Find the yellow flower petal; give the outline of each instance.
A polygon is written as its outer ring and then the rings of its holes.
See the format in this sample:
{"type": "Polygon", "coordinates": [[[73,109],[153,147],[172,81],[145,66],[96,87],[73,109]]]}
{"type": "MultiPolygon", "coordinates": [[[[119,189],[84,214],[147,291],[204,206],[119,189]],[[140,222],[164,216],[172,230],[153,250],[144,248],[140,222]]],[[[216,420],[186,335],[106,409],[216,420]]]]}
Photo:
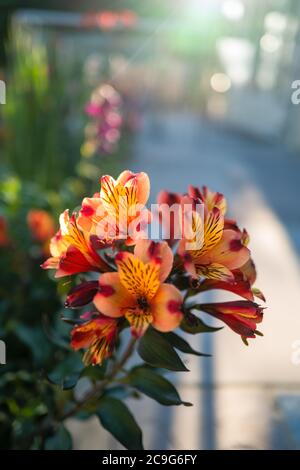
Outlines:
{"type": "Polygon", "coordinates": [[[145,264],[137,257],[127,252],[121,252],[116,257],[116,261],[119,271],[120,281],[129,293],[137,298],[144,297],[149,300],[154,296],[158,289],[160,284],[159,277],[159,265],[151,262],[145,264]]]}

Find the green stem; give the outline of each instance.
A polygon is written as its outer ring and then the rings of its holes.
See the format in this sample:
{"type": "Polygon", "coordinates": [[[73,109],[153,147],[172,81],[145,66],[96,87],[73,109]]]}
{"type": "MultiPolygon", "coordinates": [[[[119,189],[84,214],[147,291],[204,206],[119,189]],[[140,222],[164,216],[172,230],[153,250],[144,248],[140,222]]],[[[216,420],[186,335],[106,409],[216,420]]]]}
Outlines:
{"type": "MultiPolygon", "coordinates": [[[[80,400],[71,408],[66,412],[58,419],[53,422],[48,421],[43,423],[39,430],[39,435],[46,435],[48,431],[52,429],[53,424],[57,423],[62,422],[71,417],[78,411],[90,400],[103,393],[107,385],[112,382],[115,377],[118,373],[124,366],[133,353],[136,341],[136,338],[132,338],[128,344],[126,349],[121,357],[119,361],[115,362],[110,372],[104,380],[94,386],[95,387],[91,390],[80,400]]],[[[29,437],[33,439],[36,433],[32,433],[29,437]]]]}
{"type": "Polygon", "coordinates": [[[131,356],[134,350],[135,345],[136,341],[136,338],[132,338],[129,343],[126,349],[120,359],[120,360],[115,363],[111,371],[104,380],[94,386],[95,387],[91,390],[69,410],[62,415],[60,421],[63,421],[72,416],[78,411],[89,401],[94,398],[98,395],[101,395],[104,391],[107,385],[113,380],[120,370],[122,370],[125,364],[131,356]]]}
{"type": "Polygon", "coordinates": [[[198,310],[202,311],[202,305],[200,304],[195,304],[193,305],[185,305],[186,310],[190,311],[193,310],[198,310]]]}

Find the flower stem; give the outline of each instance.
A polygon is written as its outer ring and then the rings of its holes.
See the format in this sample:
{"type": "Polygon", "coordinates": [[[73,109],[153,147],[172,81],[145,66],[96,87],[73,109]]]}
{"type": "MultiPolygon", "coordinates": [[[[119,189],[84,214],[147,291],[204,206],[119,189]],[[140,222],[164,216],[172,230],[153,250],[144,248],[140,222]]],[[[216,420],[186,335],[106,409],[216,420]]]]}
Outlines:
{"type": "Polygon", "coordinates": [[[104,391],[106,387],[115,377],[118,373],[124,366],[127,361],[131,356],[134,350],[135,344],[137,340],[136,338],[132,338],[128,344],[126,349],[120,359],[116,361],[109,374],[100,383],[96,384],[92,390],[91,390],[69,410],[62,415],[60,421],[63,421],[72,416],[80,409],[90,400],[104,391]]]}

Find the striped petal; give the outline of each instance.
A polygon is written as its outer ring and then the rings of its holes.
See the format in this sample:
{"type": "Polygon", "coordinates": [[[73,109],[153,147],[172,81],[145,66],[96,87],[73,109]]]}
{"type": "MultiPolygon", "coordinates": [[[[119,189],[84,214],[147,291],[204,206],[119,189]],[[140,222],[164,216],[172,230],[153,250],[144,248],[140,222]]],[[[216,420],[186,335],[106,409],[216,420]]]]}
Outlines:
{"type": "Polygon", "coordinates": [[[148,176],[146,173],[142,172],[136,174],[128,170],[122,172],[118,178],[117,183],[122,185],[128,188],[133,187],[135,188],[137,202],[142,205],[146,204],[149,198],[150,190],[150,181],[148,176]]]}
{"type": "MultiPolygon", "coordinates": [[[[244,246],[241,240],[241,233],[231,230],[224,230],[222,238],[220,242],[214,247],[208,253],[201,257],[201,264],[217,263],[227,267],[229,270],[237,269],[244,265],[249,259],[250,253],[249,249],[244,246]]],[[[199,259],[196,261],[199,262],[199,259]]]]}
{"type": "Polygon", "coordinates": [[[215,207],[218,208],[223,215],[226,213],[227,208],[227,204],[224,195],[218,192],[214,192],[209,189],[205,186],[203,186],[202,191],[196,187],[190,186],[188,192],[190,196],[194,198],[198,198],[203,201],[208,211],[212,211],[215,207]]]}
{"type": "MultiPolygon", "coordinates": [[[[110,207],[114,208],[114,210],[118,211],[120,202],[119,200],[120,192],[117,188],[117,184],[113,177],[109,176],[110,175],[106,175],[101,178],[101,186],[100,197],[104,203],[105,207],[110,207]]],[[[120,189],[123,186],[119,186],[120,189]]]]}
{"type": "MultiPolygon", "coordinates": [[[[201,226],[199,216],[198,221],[197,230],[203,230],[202,239],[203,240],[202,247],[198,250],[187,250],[193,259],[198,259],[211,250],[215,246],[216,246],[221,239],[223,231],[224,223],[224,219],[220,211],[216,207],[206,216],[204,224],[204,230],[201,226]]],[[[182,249],[185,245],[180,244],[179,254],[183,255],[182,249]]],[[[198,234],[199,241],[200,239],[198,234]]]]}
{"type": "Polygon", "coordinates": [[[198,276],[202,276],[206,278],[211,279],[230,282],[234,280],[234,276],[230,270],[227,267],[217,263],[212,263],[207,265],[203,264],[197,264],[197,261],[195,264],[195,269],[198,276]]]}
{"type": "Polygon", "coordinates": [[[131,295],[137,298],[142,297],[146,297],[149,301],[154,296],[158,289],[160,284],[159,277],[159,265],[153,262],[147,263],[143,263],[140,259],[128,252],[121,252],[115,257],[119,273],[121,283],[131,295]]]}
{"type": "Polygon", "coordinates": [[[159,279],[161,283],[167,278],[170,273],[172,269],[173,263],[173,254],[167,242],[156,243],[156,242],[149,240],[138,240],[135,246],[134,255],[138,257],[143,263],[147,263],[151,262],[159,266],[159,279]]]}
{"type": "Polygon", "coordinates": [[[133,307],[126,310],[125,316],[129,323],[131,328],[132,335],[137,338],[143,335],[148,327],[152,322],[153,321],[153,317],[149,310],[144,312],[142,311],[137,307],[133,307]]]}
{"type": "Polygon", "coordinates": [[[74,350],[85,348],[88,348],[83,357],[83,360],[86,365],[93,364],[101,364],[106,357],[110,356],[113,350],[117,332],[117,323],[114,319],[108,318],[102,315],[100,315],[93,319],[92,319],[81,325],[76,326],[71,332],[71,345],[74,350]]]}

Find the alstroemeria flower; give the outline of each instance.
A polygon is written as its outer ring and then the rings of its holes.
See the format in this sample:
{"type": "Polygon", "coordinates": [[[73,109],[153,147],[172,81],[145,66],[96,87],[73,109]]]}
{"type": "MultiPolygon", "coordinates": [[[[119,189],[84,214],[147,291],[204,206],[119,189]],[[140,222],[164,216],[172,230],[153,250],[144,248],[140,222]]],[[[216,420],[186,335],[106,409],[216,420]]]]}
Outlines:
{"type": "Polygon", "coordinates": [[[101,177],[101,192],[92,198],[85,198],[81,209],[79,213],[78,222],[79,227],[92,233],[97,235],[100,239],[113,241],[117,239],[122,239],[128,244],[133,244],[135,240],[140,238],[150,220],[150,215],[148,210],[144,207],[149,197],[150,187],[149,179],[146,173],[139,173],[135,174],[128,170],[120,174],[117,180],[108,175],[101,177]]]}
{"type": "Polygon", "coordinates": [[[83,362],[87,365],[92,364],[94,365],[102,363],[104,359],[110,356],[113,351],[116,339],[118,329],[118,325],[115,319],[99,314],[93,318],[91,314],[86,314],[81,317],[86,318],[92,317],[88,321],[73,328],[71,332],[71,347],[75,350],[88,348],[83,357],[83,362]]]}
{"type": "Polygon", "coordinates": [[[159,206],[159,214],[158,212],[159,221],[162,225],[164,233],[164,239],[171,247],[182,237],[178,237],[178,231],[181,227],[182,213],[181,203],[182,199],[182,195],[178,193],[174,193],[165,191],[161,191],[157,197],[157,203],[159,206]]]}
{"type": "Polygon", "coordinates": [[[51,239],[50,246],[50,252],[52,256],[45,261],[42,266],[45,269],[56,269],[55,277],[61,277],[74,274],[92,271],[101,272],[110,270],[108,265],[98,254],[94,248],[89,234],[79,230],[76,220],[76,213],[69,217],[68,209],[60,217],[60,229],[55,236],[51,239]]]}
{"type": "Polygon", "coordinates": [[[82,231],[87,232],[91,235],[96,235],[97,229],[98,224],[105,215],[105,211],[101,209],[101,201],[99,193],[95,193],[93,197],[87,197],[83,199],[81,208],[78,215],[77,220],[77,225],[82,231]]]}
{"type": "Polygon", "coordinates": [[[265,302],[266,300],[263,293],[257,287],[253,287],[256,280],[257,276],[255,265],[252,259],[250,257],[249,260],[242,266],[238,269],[234,271],[235,278],[236,278],[238,282],[241,282],[248,283],[250,291],[252,292],[253,296],[254,296],[260,299],[265,302]]]}
{"type": "Polygon", "coordinates": [[[255,282],[257,278],[257,275],[255,265],[252,259],[250,258],[246,263],[237,270],[237,272],[242,278],[247,280],[250,284],[252,286],[255,282]]]}
{"type": "Polygon", "coordinates": [[[230,230],[224,229],[224,218],[220,210],[215,206],[212,211],[208,212],[204,215],[204,224],[198,216],[198,229],[202,234],[202,247],[195,250],[186,250],[186,240],[184,239],[179,242],[178,253],[182,258],[185,269],[194,277],[203,277],[226,281],[234,281],[234,277],[233,270],[238,269],[246,263],[250,256],[250,251],[243,245],[243,233],[236,230],[230,230]]]}
{"type": "Polygon", "coordinates": [[[179,326],[182,318],[181,306],[183,301],[180,292],[172,285],[164,282],[171,271],[173,262],[173,254],[166,242],[158,243],[147,240],[139,240],[136,245],[133,254],[126,252],[120,252],[116,257],[116,263],[118,267],[118,273],[104,273],[99,280],[99,291],[94,299],[95,307],[105,315],[113,317],[126,317],[131,326],[133,335],[141,336],[150,324],[160,332],[168,332],[179,326]]]}
{"type": "Polygon", "coordinates": [[[262,322],[264,309],[254,302],[246,301],[232,301],[232,302],[200,304],[199,309],[213,316],[227,324],[230,328],[244,338],[255,338],[256,334],[260,334],[257,330],[257,323],[262,322]]]}
{"type": "MultiPolygon", "coordinates": [[[[257,288],[252,286],[256,280],[256,269],[253,260],[249,257],[246,263],[239,268],[231,270],[233,277],[227,280],[206,279],[197,285],[196,290],[200,292],[217,289],[225,290],[241,296],[248,300],[253,301],[255,296],[256,297],[265,302],[265,298],[262,292],[257,288]]],[[[230,230],[235,231],[243,246],[247,246],[249,243],[249,235],[245,229],[241,232],[237,225],[236,221],[234,220],[225,219],[224,226],[225,230],[230,230]]]]}
{"type": "Polygon", "coordinates": [[[212,211],[215,207],[219,210],[222,215],[225,215],[227,208],[227,203],[224,195],[218,192],[214,192],[210,190],[205,186],[203,186],[202,191],[198,188],[190,185],[188,191],[188,195],[194,199],[198,199],[203,202],[208,212],[212,211]]]}
{"type": "Polygon", "coordinates": [[[220,193],[211,191],[204,185],[201,191],[199,188],[190,185],[188,189],[188,194],[186,195],[164,191],[160,192],[157,197],[157,202],[159,205],[159,219],[167,235],[165,239],[171,247],[182,237],[177,235],[184,233],[184,221],[186,214],[184,206],[185,204],[194,205],[198,204],[203,206],[203,213],[205,216],[215,208],[217,208],[224,217],[227,207],[226,198],[220,193]]]}
{"type": "Polygon", "coordinates": [[[28,212],[27,217],[27,223],[32,235],[37,241],[42,243],[47,242],[54,236],[56,230],[54,221],[50,214],[46,210],[33,209],[28,212]]]}
{"type": "Polygon", "coordinates": [[[236,294],[248,300],[253,301],[254,299],[254,295],[251,289],[250,283],[239,276],[238,273],[234,273],[234,279],[230,282],[220,281],[222,280],[207,279],[203,280],[196,288],[197,292],[202,292],[212,290],[223,290],[231,292],[236,294]]]}
{"type": "Polygon", "coordinates": [[[68,295],[65,303],[65,307],[70,308],[79,308],[84,306],[91,302],[96,294],[99,288],[98,281],[86,281],[72,288],[68,295]]]}

